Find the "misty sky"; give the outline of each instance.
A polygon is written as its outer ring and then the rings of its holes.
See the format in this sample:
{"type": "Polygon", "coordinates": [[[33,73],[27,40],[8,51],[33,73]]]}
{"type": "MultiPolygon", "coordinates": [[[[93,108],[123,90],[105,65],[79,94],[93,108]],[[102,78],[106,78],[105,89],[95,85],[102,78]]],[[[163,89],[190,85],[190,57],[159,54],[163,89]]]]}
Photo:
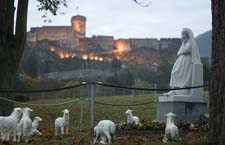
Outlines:
{"type": "Polygon", "coordinates": [[[49,13],[49,18],[53,19],[51,23],[44,23],[44,19],[40,17],[45,13],[37,11],[37,4],[36,0],[30,0],[29,6],[28,21],[28,30],[30,30],[30,27],[34,27],[46,25],[70,25],[70,18],[78,13],[75,7],[79,7],[79,14],[87,17],[86,30],[86,34],[89,38],[93,35],[112,35],[116,38],[132,38],[136,37],[141,38],[150,38],[173,37],[180,37],[180,32],[183,27],[190,27],[193,31],[196,36],[202,33],[211,29],[211,4],[210,0],[150,0],[152,4],[148,7],[141,7],[136,4],[131,0],[72,0],[68,3],[69,7],[66,9],[62,9],[61,12],[65,12],[65,15],[59,15],[53,18],[49,13]]]}

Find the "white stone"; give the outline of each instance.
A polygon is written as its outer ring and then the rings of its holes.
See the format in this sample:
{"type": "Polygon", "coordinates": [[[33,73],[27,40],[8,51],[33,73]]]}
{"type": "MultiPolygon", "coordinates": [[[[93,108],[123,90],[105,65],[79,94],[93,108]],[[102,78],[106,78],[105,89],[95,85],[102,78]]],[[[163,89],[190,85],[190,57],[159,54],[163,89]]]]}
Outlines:
{"type": "MultiPolygon", "coordinates": [[[[179,56],[178,57],[173,67],[171,74],[170,87],[173,88],[179,88],[188,87],[199,86],[203,85],[203,65],[201,64],[199,52],[198,47],[191,29],[185,27],[182,31],[182,44],[177,54],[179,56]]],[[[204,102],[203,93],[203,88],[194,88],[196,89],[184,90],[174,90],[164,94],[164,96],[160,96],[159,98],[159,102],[204,102]]]]}
{"type": "Polygon", "coordinates": [[[32,121],[30,117],[31,116],[31,112],[33,112],[33,110],[27,107],[22,109],[23,112],[22,117],[18,124],[18,128],[17,133],[18,131],[18,137],[17,141],[20,142],[20,141],[22,134],[24,138],[26,143],[28,142],[30,137],[31,137],[32,121]]]}
{"type": "Polygon", "coordinates": [[[124,113],[127,115],[127,122],[128,124],[132,124],[133,123],[137,125],[139,122],[139,118],[137,116],[133,116],[132,112],[134,111],[129,109],[124,113]]]}
{"type": "Polygon", "coordinates": [[[163,115],[167,117],[166,121],[166,125],[165,132],[163,140],[164,143],[168,141],[175,141],[179,139],[179,135],[178,128],[174,123],[174,118],[176,115],[170,112],[171,113],[164,114],[166,115],[163,115]]]}
{"type": "Polygon", "coordinates": [[[113,142],[115,139],[115,135],[116,127],[115,123],[110,120],[101,120],[94,129],[94,144],[99,144],[97,143],[104,144],[109,144],[113,143],[113,142]]]}
{"type": "MultiPolygon", "coordinates": [[[[180,102],[204,102],[203,92],[203,88],[194,88],[196,89],[192,89],[188,90],[188,94],[187,95],[179,94],[174,94],[167,96],[167,95],[159,97],[159,102],[167,102],[171,101],[180,102]]],[[[193,74],[194,74],[192,78],[192,86],[199,86],[203,85],[203,65],[201,64],[193,64],[193,74]]],[[[183,91],[178,91],[181,92],[183,91]]]]}
{"type": "Polygon", "coordinates": [[[69,110],[67,109],[65,109],[61,112],[63,112],[63,116],[61,117],[56,118],[55,121],[55,136],[58,136],[58,131],[60,131],[62,136],[63,134],[64,136],[64,130],[66,131],[65,134],[68,134],[69,132],[69,110]]]}
{"type": "Polygon", "coordinates": [[[14,108],[14,109],[10,115],[8,116],[0,116],[0,129],[1,137],[2,141],[7,140],[11,139],[10,138],[10,134],[14,131],[14,139],[16,138],[16,134],[15,130],[17,129],[17,124],[19,120],[22,113],[22,109],[20,108],[14,108]]]}

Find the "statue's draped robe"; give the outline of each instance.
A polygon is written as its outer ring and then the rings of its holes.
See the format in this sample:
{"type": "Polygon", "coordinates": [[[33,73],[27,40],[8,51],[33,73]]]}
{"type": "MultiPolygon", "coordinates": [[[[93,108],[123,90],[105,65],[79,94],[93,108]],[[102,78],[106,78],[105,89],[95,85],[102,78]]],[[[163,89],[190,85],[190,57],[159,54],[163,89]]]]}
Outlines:
{"type": "MultiPolygon", "coordinates": [[[[178,57],[174,65],[171,73],[170,86],[174,88],[187,87],[194,86],[197,84],[192,84],[192,79],[194,74],[193,73],[193,68],[194,64],[201,64],[201,62],[198,48],[193,32],[188,28],[184,28],[182,31],[182,32],[187,34],[188,38],[186,41],[183,41],[181,46],[177,54],[178,57]]],[[[178,92],[182,92],[183,91],[182,90],[177,90],[176,92],[179,94],[178,92]]],[[[185,93],[187,91],[183,90],[185,93]]]]}
{"type": "Polygon", "coordinates": [[[192,55],[191,45],[190,41],[186,41],[188,42],[183,42],[177,54],[178,57],[173,67],[171,74],[170,86],[173,87],[186,87],[191,86],[192,76],[192,71],[193,67],[192,59],[191,53],[192,55]]]}

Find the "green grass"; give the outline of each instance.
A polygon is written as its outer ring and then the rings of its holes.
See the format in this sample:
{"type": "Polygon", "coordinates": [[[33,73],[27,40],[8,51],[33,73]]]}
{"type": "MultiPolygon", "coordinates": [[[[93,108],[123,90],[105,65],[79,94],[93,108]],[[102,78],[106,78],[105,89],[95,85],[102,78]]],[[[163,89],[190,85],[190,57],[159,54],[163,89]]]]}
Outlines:
{"type": "MultiPolygon", "coordinates": [[[[40,123],[39,127],[44,136],[36,136],[32,137],[32,144],[37,145],[69,145],[74,142],[78,145],[89,145],[91,140],[90,117],[90,107],[91,105],[89,101],[82,101],[83,105],[83,132],[79,132],[80,112],[80,102],[76,102],[69,104],[60,106],[44,107],[29,107],[33,109],[32,117],[36,116],[40,116],[44,121],[40,123]],[[70,133],[62,139],[63,138],[56,138],[54,135],[54,121],[56,117],[62,116],[62,110],[66,108],[70,110],[70,133]]],[[[106,106],[95,104],[95,120],[94,124],[96,125],[99,120],[106,119],[112,120],[116,123],[122,122],[126,122],[126,117],[125,112],[128,108],[134,110],[133,114],[139,116],[140,119],[151,120],[156,119],[156,103],[152,103],[145,105],[141,106],[129,107],[125,106],[121,107],[115,106],[106,106]]],[[[155,132],[151,131],[116,131],[116,145],[163,145],[162,141],[161,141],[164,131],[159,131],[155,132]]],[[[149,96],[126,96],[120,97],[116,96],[114,97],[96,97],[94,101],[98,102],[116,104],[133,104],[149,102],[154,102],[157,100],[157,96],[149,96]]],[[[207,145],[207,139],[205,139],[208,133],[194,132],[189,133],[181,131],[180,132],[182,140],[178,142],[170,143],[165,144],[168,145],[207,145]],[[199,141],[199,136],[204,138],[202,142],[201,138],[199,141]]],[[[48,100],[43,100],[33,101],[29,103],[46,104],[59,103],[72,100],[70,99],[50,99],[48,100]]],[[[24,107],[24,105],[18,105],[16,106],[24,107]]],[[[25,145],[21,143],[17,145],[25,145]]]]}
{"type": "MultiPolygon", "coordinates": [[[[144,119],[151,120],[155,119],[155,113],[156,115],[155,108],[156,104],[154,103],[153,103],[145,105],[141,106],[129,107],[125,106],[121,107],[115,106],[105,106],[96,104],[95,107],[94,115],[95,119],[94,118],[95,122],[96,125],[99,120],[108,119],[113,121],[116,123],[118,123],[122,121],[126,122],[126,117],[125,112],[128,108],[134,110],[133,114],[139,116],[140,119],[144,119]]],[[[70,110],[70,125],[72,130],[79,130],[80,114],[80,106],[81,102],[76,102],[69,104],[60,106],[44,107],[35,107],[31,106],[31,107],[34,111],[33,110],[32,116],[40,116],[43,120],[44,121],[40,124],[40,128],[49,128],[47,127],[53,128],[54,126],[54,121],[56,117],[62,116],[62,110],[66,108],[70,110]]],[[[120,97],[116,96],[118,97],[96,97],[94,101],[98,102],[116,104],[132,104],[143,103],[151,101],[153,102],[157,99],[156,98],[155,96],[138,96],[132,97],[128,96],[124,97],[120,97]]],[[[90,106],[91,106],[90,101],[82,101],[83,105],[83,127],[84,131],[86,131],[90,129],[90,119],[91,115],[90,106]]],[[[30,102],[30,103],[43,104],[52,104],[62,102],[70,101],[72,99],[50,99],[48,100],[42,100],[30,102]]],[[[24,105],[18,105],[16,106],[24,107],[24,105]]]]}

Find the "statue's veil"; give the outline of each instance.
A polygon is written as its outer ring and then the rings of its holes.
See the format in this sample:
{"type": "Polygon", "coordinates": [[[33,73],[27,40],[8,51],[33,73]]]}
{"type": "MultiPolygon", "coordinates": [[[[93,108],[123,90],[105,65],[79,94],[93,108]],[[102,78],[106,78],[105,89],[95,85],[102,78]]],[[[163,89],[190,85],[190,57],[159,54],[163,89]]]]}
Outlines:
{"type": "Polygon", "coordinates": [[[186,31],[188,35],[190,43],[191,43],[191,51],[192,59],[192,63],[197,64],[201,64],[201,61],[199,51],[196,40],[195,39],[194,35],[191,29],[189,28],[183,28],[183,31],[186,31]]]}

